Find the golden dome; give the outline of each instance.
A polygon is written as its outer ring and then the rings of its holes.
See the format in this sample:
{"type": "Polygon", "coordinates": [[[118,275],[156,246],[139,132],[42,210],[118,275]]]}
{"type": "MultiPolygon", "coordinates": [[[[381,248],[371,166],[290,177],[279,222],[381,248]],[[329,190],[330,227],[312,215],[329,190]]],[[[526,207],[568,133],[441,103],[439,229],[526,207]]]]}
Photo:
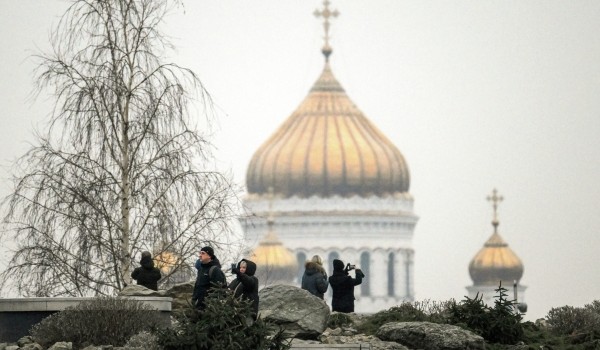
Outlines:
{"type": "Polygon", "coordinates": [[[262,283],[275,282],[273,281],[284,282],[290,282],[295,278],[298,269],[298,265],[295,257],[290,250],[284,247],[281,241],[279,241],[272,229],[272,219],[269,219],[269,230],[263,239],[252,253],[249,259],[256,263],[257,267],[256,275],[262,283]]]}
{"type": "Polygon", "coordinates": [[[181,265],[181,261],[179,256],[172,252],[168,251],[164,251],[159,254],[155,255],[153,259],[155,267],[159,268],[164,275],[168,274],[177,266],[181,265]]]}
{"type": "Polygon", "coordinates": [[[363,114],[349,98],[332,73],[328,62],[326,62],[323,72],[310,91],[307,97],[293,113],[255,153],[248,167],[246,181],[249,194],[266,194],[269,187],[273,187],[274,194],[285,197],[297,196],[304,197],[315,195],[323,197],[338,195],[346,197],[357,195],[364,197],[374,195],[380,196],[408,192],[409,188],[409,170],[401,153],[363,114]]]}
{"type": "Polygon", "coordinates": [[[486,198],[493,203],[493,217],[492,224],[494,231],[490,238],[485,242],[484,246],[476,255],[469,264],[469,273],[475,285],[491,285],[498,286],[501,280],[510,284],[521,279],[524,269],[522,262],[513,251],[509,248],[507,243],[502,239],[497,230],[499,223],[497,216],[498,203],[505,199],[499,195],[495,188],[491,195],[486,198]]]}
{"type": "Polygon", "coordinates": [[[490,238],[485,242],[484,246],[471,261],[469,267],[469,272],[474,285],[493,285],[498,286],[499,281],[507,282],[510,286],[515,280],[519,281],[523,275],[524,267],[521,261],[514,252],[510,249],[497,232],[494,232],[490,238]]]}

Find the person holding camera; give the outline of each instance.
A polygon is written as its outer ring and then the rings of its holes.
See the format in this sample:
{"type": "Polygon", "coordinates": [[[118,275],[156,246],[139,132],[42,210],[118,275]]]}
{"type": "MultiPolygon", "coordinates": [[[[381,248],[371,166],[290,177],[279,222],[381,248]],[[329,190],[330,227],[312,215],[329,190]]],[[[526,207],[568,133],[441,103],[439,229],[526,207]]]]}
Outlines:
{"type": "Polygon", "coordinates": [[[322,265],[322,258],[318,255],[314,255],[311,260],[307,261],[305,264],[305,271],[302,277],[301,288],[307,290],[312,294],[320,298],[320,299],[324,299],[324,293],[327,291],[328,287],[327,273],[326,272],[322,265]]]}
{"type": "Polygon", "coordinates": [[[256,264],[249,260],[243,259],[235,265],[235,263],[231,265],[231,271],[237,277],[229,284],[228,288],[231,289],[236,297],[241,297],[252,302],[254,320],[256,320],[258,313],[259,298],[258,291],[259,283],[258,278],[254,275],[256,271],[256,264]]]}
{"type": "Polygon", "coordinates": [[[354,269],[354,265],[347,264],[345,268],[343,261],[334,258],[333,263],[334,270],[333,275],[329,277],[329,283],[331,286],[333,294],[332,299],[332,311],[335,311],[345,313],[349,313],[354,312],[354,286],[361,284],[365,275],[363,273],[360,269],[355,269],[355,279],[350,276],[348,271],[354,269]]]}

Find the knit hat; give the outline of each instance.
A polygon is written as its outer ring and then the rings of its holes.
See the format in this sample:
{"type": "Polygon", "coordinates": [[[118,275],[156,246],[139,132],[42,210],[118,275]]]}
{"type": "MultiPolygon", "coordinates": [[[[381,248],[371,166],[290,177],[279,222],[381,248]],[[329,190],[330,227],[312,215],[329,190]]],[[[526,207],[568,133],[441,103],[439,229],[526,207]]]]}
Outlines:
{"type": "Polygon", "coordinates": [[[333,262],[334,271],[343,271],[344,269],[344,262],[340,260],[336,259],[334,259],[333,262]]]}
{"type": "Polygon", "coordinates": [[[211,258],[211,259],[215,259],[214,251],[213,248],[209,246],[204,246],[206,247],[201,248],[201,251],[203,251],[207,253],[211,258]]]}

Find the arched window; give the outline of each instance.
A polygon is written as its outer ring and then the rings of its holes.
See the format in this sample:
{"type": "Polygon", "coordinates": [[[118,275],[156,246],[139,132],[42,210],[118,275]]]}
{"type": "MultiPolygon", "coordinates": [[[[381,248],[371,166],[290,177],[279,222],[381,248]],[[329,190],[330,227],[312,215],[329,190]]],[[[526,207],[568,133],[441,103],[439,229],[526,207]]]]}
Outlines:
{"type": "Polygon", "coordinates": [[[361,288],[361,295],[365,296],[369,296],[370,294],[370,287],[369,283],[370,279],[370,256],[368,252],[363,252],[360,257],[360,267],[365,275],[365,276],[362,281],[361,288]]]}
{"type": "Polygon", "coordinates": [[[302,281],[303,271],[304,273],[304,268],[306,260],[306,254],[302,252],[301,252],[297,254],[297,263],[298,268],[297,277],[297,281],[298,285],[301,285],[302,281]]]}
{"type": "Polygon", "coordinates": [[[395,264],[395,255],[393,252],[389,254],[388,259],[388,266],[387,270],[388,274],[387,282],[388,288],[387,287],[388,292],[388,296],[394,296],[395,294],[394,283],[395,285],[395,278],[394,280],[395,272],[394,268],[395,264]]]}
{"type": "Polygon", "coordinates": [[[329,272],[329,276],[333,275],[333,260],[338,259],[339,259],[339,254],[336,252],[330,252],[328,256],[328,266],[326,270],[330,271],[329,272]]]}

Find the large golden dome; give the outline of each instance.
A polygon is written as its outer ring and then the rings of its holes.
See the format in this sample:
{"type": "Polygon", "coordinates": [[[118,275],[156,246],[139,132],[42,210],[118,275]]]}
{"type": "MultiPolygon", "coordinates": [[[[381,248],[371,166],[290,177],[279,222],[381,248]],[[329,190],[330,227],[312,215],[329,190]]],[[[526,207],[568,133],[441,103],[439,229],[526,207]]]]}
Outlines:
{"type": "Polygon", "coordinates": [[[275,195],[286,197],[298,196],[303,197],[317,196],[326,197],[337,195],[347,197],[355,195],[366,197],[373,195],[382,196],[408,192],[409,188],[409,170],[401,153],[363,114],[349,98],[332,73],[327,61],[322,73],[305,99],[293,113],[255,153],[248,167],[246,181],[249,194],[266,194],[271,186],[275,195]]]}

